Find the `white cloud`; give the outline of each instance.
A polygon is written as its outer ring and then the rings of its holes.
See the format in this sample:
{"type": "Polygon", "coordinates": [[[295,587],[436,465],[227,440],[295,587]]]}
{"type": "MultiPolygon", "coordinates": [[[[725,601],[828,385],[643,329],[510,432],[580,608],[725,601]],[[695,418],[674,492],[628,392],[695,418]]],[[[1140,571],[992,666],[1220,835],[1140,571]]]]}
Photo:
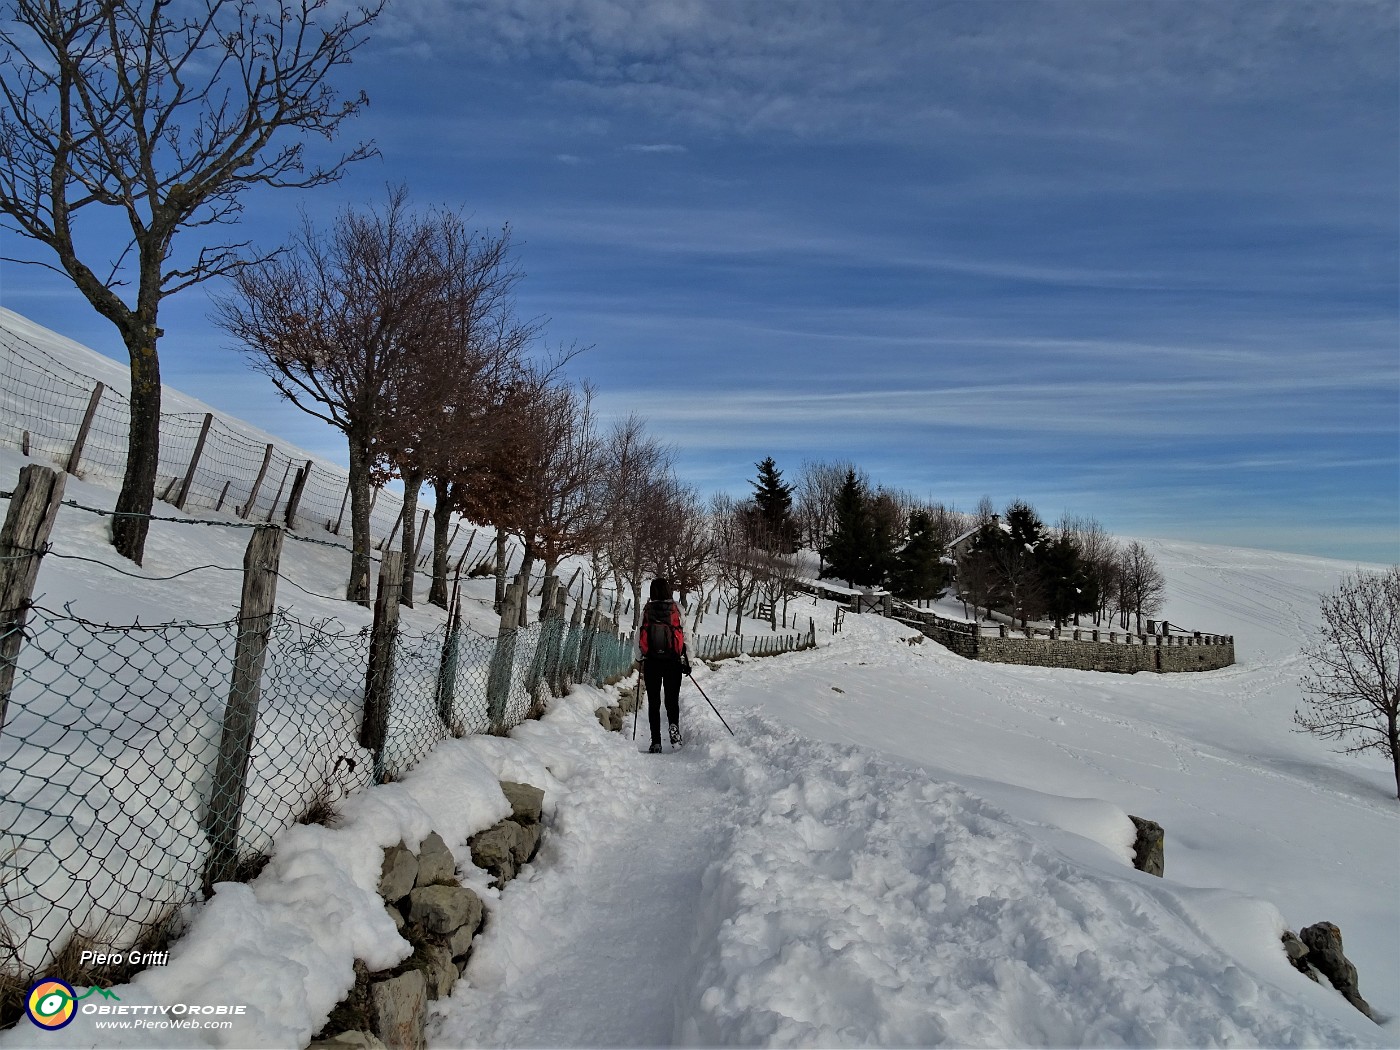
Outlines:
{"type": "Polygon", "coordinates": [[[1241,101],[1295,98],[1299,82],[1307,82],[1310,99],[1347,99],[1360,86],[1393,84],[1397,18],[1393,2],[1255,4],[1242,2],[1101,4],[1084,2],[945,5],[842,3],[831,0],[672,0],[660,4],[618,0],[495,0],[467,5],[421,0],[390,9],[391,34],[405,40],[425,38],[508,65],[530,62],[549,72],[557,88],[609,108],[623,107],[696,125],[730,130],[922,135],[931,126],[993,123],[1029,134],[1049,128],[1136,128],[1141,112],[1181,98],[1241,101]]]}
{"type": "Polygon", "coordinates": [[[626,151],[649,154],[679,154],[688,152],[687,148],[683,145],[667,143],[659,143],[655,144],[628,144],[621,148],[626,151]]]}

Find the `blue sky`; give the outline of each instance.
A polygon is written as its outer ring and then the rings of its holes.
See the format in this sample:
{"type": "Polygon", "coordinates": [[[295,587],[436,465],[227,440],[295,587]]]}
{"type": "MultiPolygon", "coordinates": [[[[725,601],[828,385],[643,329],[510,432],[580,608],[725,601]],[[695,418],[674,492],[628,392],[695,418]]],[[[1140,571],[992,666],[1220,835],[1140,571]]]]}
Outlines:
{"type": "MultiPolygon", "coordinates": [[[[523,266],[522,309],[549,316],[549,339],[593,345],[574,370],[596,382],[606,412],[639,411],[678,451],[679,472],[702,489],[744,492],[755,461],[772,454],[791,477],[804,459],[852,459],[881,481],[970,510],[980,496],[1030,499],[1049,520],[1065,511],[1097,515],[1112,532],[1266,547],[1378,562],[1400,560],[1400,35],[1395,4],[1270,2],[664,3],[399,0],[339,83],[368,90],[372,106],[347,135],[374,139],[382,152],[331,189],[250,198],[246,233],[261,244],[281,243],[303,207],[315,217],[382,197],[385,182],[406,181],[419,203],[460,206],[483,225],[513,224],[523,266]]],[[[210,325],[200,290],[166,303],[162,352],[168,383],[317,450],[343,457],[336,434],[280,404],[210,325]]],[[[6,264],[0,274],[4,305],[119,357],[117,338],[69,292],[37,270],[6,264]]]]}

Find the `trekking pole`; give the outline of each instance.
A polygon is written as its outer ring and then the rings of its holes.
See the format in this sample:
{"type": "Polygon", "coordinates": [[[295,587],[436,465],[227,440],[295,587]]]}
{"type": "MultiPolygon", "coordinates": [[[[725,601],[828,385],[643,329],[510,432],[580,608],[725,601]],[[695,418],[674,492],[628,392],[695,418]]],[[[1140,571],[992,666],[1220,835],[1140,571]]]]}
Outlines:
{"type": "Polygon", "coordinates": [[[732,735],[736,735],[723,716],[715,706],[698,682],[694,679],[692,674],[687,673],[687,676],[701,693],[701,694],[725,727],[732,735]]]}

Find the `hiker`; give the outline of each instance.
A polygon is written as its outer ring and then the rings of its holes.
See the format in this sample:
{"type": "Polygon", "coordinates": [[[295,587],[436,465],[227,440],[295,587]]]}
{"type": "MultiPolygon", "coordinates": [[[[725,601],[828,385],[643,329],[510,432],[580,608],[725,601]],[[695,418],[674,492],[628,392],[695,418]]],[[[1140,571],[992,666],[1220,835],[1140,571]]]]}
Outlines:
{"type": "Polygon", "coordinates": [[[662,749],[660,737],[660,712],[662,688],[664,684],[666,710],[669,727],[669,740],[674,750],[683,744],[679,726],[679,693],[683,675],[691,673],[682,626],[682,616],[678,605],[671,599],[671,586],[665,578],[658,578],[651,581],[648,601],[645,605],[634,649],[648,696],[648,709],[651,738],[649,753],[660,753],[662,749]]]}

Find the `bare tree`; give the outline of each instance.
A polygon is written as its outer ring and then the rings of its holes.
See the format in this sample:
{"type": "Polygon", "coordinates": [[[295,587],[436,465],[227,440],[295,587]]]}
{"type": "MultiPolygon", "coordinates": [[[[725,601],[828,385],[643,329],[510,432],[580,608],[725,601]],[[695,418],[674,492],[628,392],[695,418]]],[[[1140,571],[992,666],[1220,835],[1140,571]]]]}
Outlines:
{"type": "Polygon", "coordinates": [[[1355,753],[1376,749],[1391,760],[1400,799],[1400,566],[1392,566],[1384,574],[1358,573],[1345,577],[1336,592],[1321,598],[1322,621],[1317,635],[1303,650],[1311,671],[1301,682],[1310,695],[1307,711],[1295,711],[1294,722],[1306,731],[1327,739],[1344,741],[1343,753],[1355,753]]]}
{"type": "MultiPolygon", "coordinates": [[[[1064,515],[1058,526],[1061,533],[1072,538],[1079,551],[1094,608],[1095,626],[1101,624],[1109,602],[1114,599],[1118,589],[1118,567],[1123,557],[1118,545],[1094,517],[1064,515]]],[[[1076,613],[1074,621],[1077,626],[1079,621],[1076,613]]]]}
{"type": "Polygon", "coordinates": [[[658,536],[668,519],[667,498],[674,483],[671,477],[671,450],[647,433],[644,421],[636,413],[616,422],[602,442],[602,466],[596,477],[597,501],[604,508],[603,545],[619,596],[625,584],[632,592],[633,630],[640,624],[643,576],[654,567],[658,536]]]}
{"type": "Polygon", "coordinates": [[[657,574],[668,579],[681,594],[683,603],[687,603],[691,592],[701,589],[713,570],[714,546],[707,522],[694,489],[670,479],[662,496],[663,513],[660,518],[650,566],[657,574]]]}
{"type": "MultiPolygon", "coordinates": [[[[438,236],[436,267],[442,271],[441,305],[434,313],[435,325],[420,342],[406,346],[398,376],[390,386],[387,408],[376,439],[376,468],[386,477],[399,476],[405,486],[400,527],[405,557],[401,602],[413,606],[418,497],[425,479],[450,503],[450,492],[444,493],[462,459],[491,439],[484,424],[496,418],[503,391],[516,385],[521,374],[520,357],[534,330],[515,321],[510,296],[521,275],[511,255],[509,229],[483,235],[468,229],[460,214],[445,211],[437,216],[438,236]]],[[[435,521],[435,535],[446,530],[446,511],[435,521]]],[[[433,583],[439,592],[445,592],[445,577],[440,584],[436,570],[433,583]]]]}
{"type": "Polygon", "coordinates": [[[1136,632],[1142,633],[1142,621],[1144,614],[1153,614],[1161,608],[1165,591],[1165,578],[1151,555],[1141,543],[1135,541],[1124,550],[1119,562],[1119,605],[1122,626],[1126,629],[1130,626],[1130,617],[1136,616],[1136,632]]]}
{"type": "MultiPolygon", "coordinates": [[[[438,430],[424,446],[425,475],[435,491],[434,543],[429,603],[447,608],[447,549],[452,512],[462,513],[475,522],[497,525],[497,509],[514,489],[511,458],[517,449],[512,438],[526,426],[533,407],[538,401],[548,373],[523,363],[519,356],[534,334],[534,325],[516,323],[508,312],[489,327],[484,339],[470,359],[478,366],[474,374],[453,376],[438,430]]],[[[504,565],[497,577],[504,595],[504,565]]]]}
{"type": "MultiPolygon", "coordinates": [[[[517,437],[521,444],[519,480],[521,499],[512,516],[512,529],[525,546],[521,574],[528,580],[536,560],[542,561],[546,576],[553,573],[564,556],[588,552],[599,538],[603,519],[593,498],[601,454],[592,408],[592,392],[589,387],[553,386],[546,391],[524,432],[517,437]]],[[[522,626],[526,608],[522,602],[522,626]]]]}
{"type": "Polygon", "coordinates": [[[254,186],[309,188],[337,180],[346,165],[375,152],[362,143],[324,167],[306,164],[306,139],[331,136],[368,102],[363,93],[341,100],[327,82],[331,69],[348,61],[381,8],[378,2],[323,21],[324,0],[207,0],[181,5],[93,0],[10,0],[0,25],[0,214],[24,237],[48,247],[57,264],[28,258],[6,259],[61,272],[118,331],[129,354],[131,377],[127,462],[113,525],[113,544],[122,555],[141,563],[154,497],[160,426],[159,311],[164,298],[200,282],[236,273],[245,263],[240,244],[195,239],[198,252],[176,256],[176,235],[238,220],[245,191],[254,186]],[[110,252],[102,235],[124,221],[131,231],[121,248],[110,252]]]}
{"type": "Polygon", "coordinates": [[[409,211],[406,189],[392,188],[385,206],[362,211],[344,209],[327,232],[316,229],[306,218],[287,250],[235,272],[230,293],[215,299],[215,322],[236,337],[255,368],[269,377],[280,394],[303,411],[343,431],[348,442],[353,555],[346,598],[367,604],[370,586],[369,523],[371,473],[394,396],[394,384],[402,378],[411,348],[429,344],[445,299],[439,223],[431,216],[416,216],[409,211]]]}
{"type": "MultiPolygon", "coordinates": [[[[836,525],[836,508],[845,481],[849,472],[855,472],[858,481],[868,489],[868,478],[851,463],[843,461],[832,463],[805,461],[801,465],[795,486],[796,500],[794,516],[806,544],[820,553],[827,544],[836,525]]],[[[819,569],[824,568],[819,562],[819,569]]]]}
{"type": "MultiPolygon", "coordinates": [[[[746,600],[750,597],[758,574],[760,551],[754,544],[750,522],[752,505],[748,503],[739,503],[726,493],[719,493],[712,497],[710,509],[710,529],[714,541],[717,584],[730,593],[730,610],[735,613],[735,633],[741,629],[743,611],[746,600]]],[[[729,620],[726,612],[724,630],[728,633],[729,620]]]]}

